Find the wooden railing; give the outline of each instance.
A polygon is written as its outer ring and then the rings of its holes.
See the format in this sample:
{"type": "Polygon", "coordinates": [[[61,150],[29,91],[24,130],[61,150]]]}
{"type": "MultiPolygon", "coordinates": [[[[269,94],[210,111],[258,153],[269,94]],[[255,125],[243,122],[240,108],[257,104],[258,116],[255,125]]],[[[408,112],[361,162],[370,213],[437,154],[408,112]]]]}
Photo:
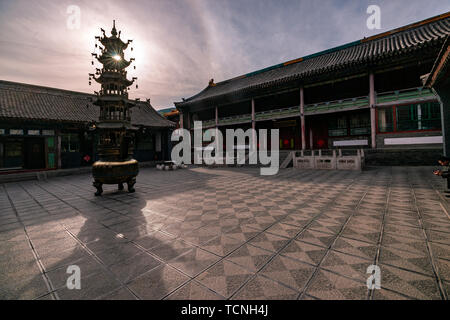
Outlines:
{"type": "MultiPolygon", "coordinates": [[[[360,97],[356,97],[305,105],[304,110],[306,115],[310,115],[331,112],[335,112],[369,107],[369,96],[362,96],[360,97]]],[[[377,94],[377,104],[387,103],[397,101],[402,101],[426,98],[433,98],[435,96],[431,90],[419,87],[387,92],[377,94]]],[[[285,108],[281,108],[265,111],[255,113],[255,120],[259,121],[279,119],[300,116],[300,106],[292,106],[285,108]]],[[[228,125],[252,122],[252,114],[241,114],[243,115],[238,115],[221,118],[219,118],[219,125],[228,125]]],[[[215,119],[210,119],[212,120],[203,121],[203,127],[211,127],[215,126],[215,119]]]]}

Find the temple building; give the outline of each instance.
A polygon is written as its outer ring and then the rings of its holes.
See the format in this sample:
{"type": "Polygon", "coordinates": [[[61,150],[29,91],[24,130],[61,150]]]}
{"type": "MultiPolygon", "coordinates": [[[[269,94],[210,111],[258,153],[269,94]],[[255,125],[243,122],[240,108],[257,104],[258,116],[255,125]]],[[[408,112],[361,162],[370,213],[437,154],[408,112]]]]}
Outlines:
{"type": "Polygon", "coordinates": [[[423,86],[421,76],[430,72],[446,38],[450,33],[450,12],[438,16],[343,45],[217,83],[211,80],[206,88],[189,98],[175,104],[180,113],[180,126],[193,130],[193,121],[202,121],[204,129],[217,127],[224,132],[227,128],[278,128],[280,135],[279,146],[281,150],[352,148],[366,148],[367,160],[375,164],[434,164],[437,157],[442,153],[443,143],[441,105],[438,96],[428,87],[423,86]]]}
{"type": "Polygon", "coordinates": [[[430,73],[423,76],[423,79],[425,87],[430,88],[439,96],[442,107],[442,119],[443,127],[442,131],[444,147],[444,153],[446,156],[450,156],[450,73],[449,69],[450,61],[450,36],[448,35],[437,58],[430,73]]]}
{"type": "MultiPolygon", "coordinates": [[[[6,81],[0,81],[0,172],[10,172],[14,171],[71,168],[90,165],[98,159],[98,121],[101,109],[93,104],[95,95],[84,93],[6,81]]],[[[137,101],[131,113],[131,124],[138,129],[134,143],[134,158],[141,162],[169,160],[171,147],[170,136],[176,124],[162,117],[151,105],[149,101],[137,101]]]]}

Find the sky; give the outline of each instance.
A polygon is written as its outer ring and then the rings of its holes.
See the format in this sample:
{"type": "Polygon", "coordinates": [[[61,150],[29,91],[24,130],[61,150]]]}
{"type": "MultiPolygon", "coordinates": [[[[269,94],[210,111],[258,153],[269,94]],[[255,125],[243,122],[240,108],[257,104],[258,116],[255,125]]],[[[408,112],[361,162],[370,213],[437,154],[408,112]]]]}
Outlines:
{"type": "Polygon", "coordinates": [[[96,71],[91,64],[91,54],[95,48],[95,36],[101,35],[100,28],[105,29],[109,35],[114,18],[118,30],[122,30],[122,40],[133,39],[133,52],[127,50],[125,58],[136,57],[136,70],[129,68],[129,77],[138,76],[139,89],[131,88],[130,98],[150,99],[156,109],[171,107],[173,103],[192,96],[207,87],[209,80],[213,78],[217,82],[340,45],[450,11],[450,0],[390,0],[384,1],[346,0],[131,0],[0,0],[0,79],[91,93],[100,89],[96,82],[89,86],[88,74],[96,71]],[[380,29],[369,30],[366,22],[370,15],[366,12],[369,5],[377,5],[380,9],[380,29]],[[76,5],[80,11],[79,19],[74,19],[74,11],[69,10],[76,5]]]}

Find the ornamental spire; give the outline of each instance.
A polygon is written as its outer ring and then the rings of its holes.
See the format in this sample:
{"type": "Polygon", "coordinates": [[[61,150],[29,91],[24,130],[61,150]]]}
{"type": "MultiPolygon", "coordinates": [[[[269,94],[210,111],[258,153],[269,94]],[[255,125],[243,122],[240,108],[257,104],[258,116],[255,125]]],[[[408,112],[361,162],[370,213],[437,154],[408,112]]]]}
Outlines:
{"type": "Polygon", "coordinates": [[[111,33],[113,37],[116,37],[117,35],[117,31],[115,25],[115,20],[113,20],[113,27],[111,33]]]}

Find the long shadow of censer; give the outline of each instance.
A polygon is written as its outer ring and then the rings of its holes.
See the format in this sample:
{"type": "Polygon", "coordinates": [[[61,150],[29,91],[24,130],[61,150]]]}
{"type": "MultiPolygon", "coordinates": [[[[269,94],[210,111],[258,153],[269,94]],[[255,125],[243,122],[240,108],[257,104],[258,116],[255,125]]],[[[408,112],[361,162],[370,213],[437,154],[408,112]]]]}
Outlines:
{"type": "Polygon", "coordinates": [[[91,53],[102,65],[102,69],[97,69],[97,73],[88,75],[102,85],[100,92],[96,92],[97,96],[94,104],[100,107],[100,114],[97,128],[99,135],[99,141],[98,148],[99,160],[93,164],[94,187],[97,189],[96,196],[103,195],[103,184],[117,184],[120,191],[124,189],[123,183],[128,184],[128,191],[131,193],[135,191],[134,187],[139,170],[138,161],[132,159],[133,151],[133,136],[137,128],[131,125],[131,108],[136,105],[136,101],[128,99],[128,90],[137,78],[127,79],[127,69],[134,60],[134,57],[127,61],[124,56],[124,52],[132,41],[123,42],[120,38],[120,33],[117,32],[114,20],[111,36],[107,37],[105,32],[102,28],[103,36],[95,38],[102,44],[99,45],[100,53],[91,53]]]}

